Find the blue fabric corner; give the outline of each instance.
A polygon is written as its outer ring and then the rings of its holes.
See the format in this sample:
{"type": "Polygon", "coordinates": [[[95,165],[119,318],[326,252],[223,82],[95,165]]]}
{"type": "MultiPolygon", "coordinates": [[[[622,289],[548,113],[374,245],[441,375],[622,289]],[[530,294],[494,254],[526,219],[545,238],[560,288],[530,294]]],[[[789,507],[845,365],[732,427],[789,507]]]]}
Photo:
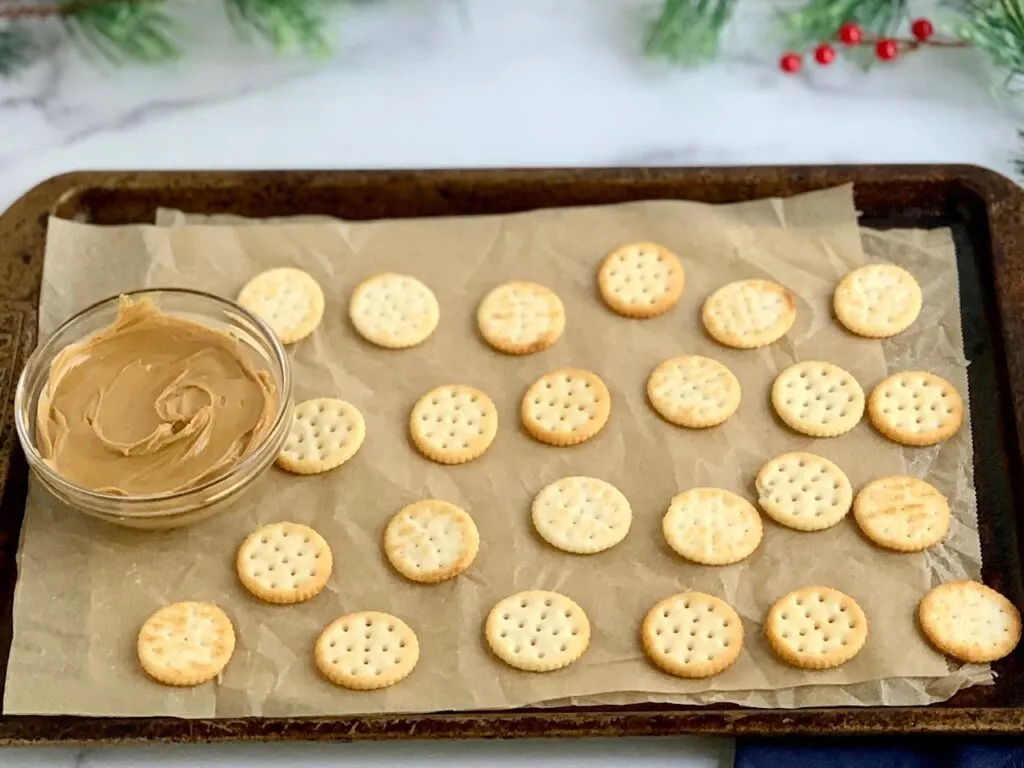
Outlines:
{"type": "Polygon", "coordinates": [[[910,739],[874,739],[853,737],[840,740],[798,739],[739,739],[736,746],[734,768],[852,768],[1024,768],[1024,739],[1003,739],[962,741],[936,736],[910,739]]]}

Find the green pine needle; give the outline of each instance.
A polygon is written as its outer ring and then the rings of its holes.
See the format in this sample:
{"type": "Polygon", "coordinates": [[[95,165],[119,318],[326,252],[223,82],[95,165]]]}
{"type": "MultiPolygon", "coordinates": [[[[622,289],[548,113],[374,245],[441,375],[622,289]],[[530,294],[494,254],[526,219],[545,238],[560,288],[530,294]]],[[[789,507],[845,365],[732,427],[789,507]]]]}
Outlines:
{"type": "Polygon", "coordinates": [[[322,58],[332,54],[333,46],[324,30],[328,26],[327,11],[338,3],[334,0],[224,0],[227,12],[239,33],[244,36],[250,29],[268,40],[278,52],[287,52],[297,47],[311,57],[322,58]]]}
{"type": "MultiPolygon", "coordinates": [[[[1009,92],[1020,92],[1019,84],[1024,77],[1024,0],[950,0],[946,4],[957,10],[962,17],[955,27],[956,33],[966,42],[982,52],[1004,76],[1004,85],[1009,92]]],[[[1024,180],[1024,152],[1015,161],[1016,171],[1024,180]]],[[[1024,131],[1020,131],[1020,138],[1024,141],[1024,131]]]]}
{"type": "Polygon", "coordinates": [[[722,31],[732,16],[737,0],[665,0],[660,16],[650,26],[645,44],[645,53],[654,58],[664,58],[690,67],[713,59],[717,54],[722,31]]]}
{"type": "Polygon", "coordinates": [[[0,77],[9,77],[27,66],[32,60],[36,52],[35,42],[25,27],[20,24],[11,24],[0,28],[0,77]]]}
{"type": "Polygon", "coordinates": [[[164,9],[164,0],[101,0],[93,2],[77,2],[71,0],[64,3],[63,23],[70,37],[86,53],[97,53],[112,64],[119,65],[131,62],[151,64],[163,63],[180,58],[181,52],[174,38],[176,25],[164,9]]]}
{"type": "Polygon", "coordinates": [[[1004,71],[1008,82],[1017,77],[1024,77],[1024,0],[958,0],[953,4],[962,15],[962,19],[956,26],[956,32],[963,40],[984,53],[996,67],[1004,71]]]}
{"type": "Polygon", "coordinates": [[[907,0],[810,0],[796,10],[781,13],[779,17],[788,47],[797,51],[802,51],[821,43],[834,40],[842,25],[848,22],[855,22],[867,31],[878,36],[891,36],[897,33],[901,24],[907,19],[907,0]]]}

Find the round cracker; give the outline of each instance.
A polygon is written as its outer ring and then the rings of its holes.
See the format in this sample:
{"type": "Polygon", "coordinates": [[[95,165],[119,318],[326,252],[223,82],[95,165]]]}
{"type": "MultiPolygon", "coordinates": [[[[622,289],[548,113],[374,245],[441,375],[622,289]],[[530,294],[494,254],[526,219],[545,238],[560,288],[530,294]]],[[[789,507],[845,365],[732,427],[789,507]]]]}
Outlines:
{"type": "Polygon", "coordinates": [[[793,325],[796,315],[796,306],[792,294],[780,285],[766,280],[750,279],[727,284],[710,295],[703,305],[702,318],[705,328],[714,339],[724,345],[741,349],[757,348],[771,344],[783,337],[793,325]]]}
{"type": "Polygon", "coordinates": [[[416,634],[404,621],[387,613],[368,611],[347,614],[335,620],[324,629],[315,644],[314,653],[315,662],[320,672],[333,683],[354,690],[375,690],[393,685],[405,678],[414,670],[419,658],[419,646],[416,634]]]}
{"type": "Polygon", "coordinates": [[[922,296],[920,286],[909,272],[892,264],[872,264],[854,270],[841,280],[834,293],[833,305],[836,316],[840,323],[853,333],[870,338],[887,338],[903,332],[916,320],[922,307],[922,296]]]}
{"type": "Polygon", "coordinates": [[[322,288],[312,276],[301,270],[283,266],[260,273],[244,285],[237,298],[237,303],[255,314],[270,326],[282,344],[292,344],[305,338],[317,327],[323,315],[325,303],[322,288]]]}
{"type": "Polygon", "coordinates": [[[488,293],[478,307],[477,320],[482,336],[494,348],[507,354],[518,355],[530,354],[546,349],[555,343],[563,333],[566,319],[564,307],[559,297],[548,288],[531,282],[510,282],[498,286],[488,293]]]}
{"type": "Polygon", "coordinates": [[[295,474],[314,474],[334,469],[351,459],[363,444],[366,434],[365,422],[359,410],[345,401],[333,398],[316,398],[299,403],[293,408],[291,424],[283,448],[275,460],[279,467],[295,474]]]}
{"type": "Polygon", "coordinates": [[[527,431],[538,440],[556,446],[569,446],[588,440],[598,433],[609,420],[611,400],[610,394],[605,384],[597,375],[582,369],[564,368],[541,377],[526,392],[521,404],[521,419],[527,431]]]}
{"type": "Polygon", "coordinates": [[[858,492],[853,504],[854,517],[862,531],[870,540],[882,547],[902,552],[914,552],[921,551],[941,541],[948,531],[951,519],[950,509],[946,498],[928,482],[907,476],[890,476],[874,480],[858,492]]]}
{"type": "Polygon", "coordinates": [[[781,454],[763,465],[755,480],[760,506],[772,519],[784,526],[800,531],[816,531],[826,529],[840,522],[850,510],[853,498],[852,487],[846,475],[836,464],[818,455],[802,452],[781,454]]]}
{"type": "Polygon", "coordinates": [[[418,401],[411,412],[409,424],[411,437],[416,447],[425,457],[442,464],[461,464],[477,458],[485,452],[496,436],[498,425],[497,411],[491,399],[482,391],[473,387],[458,385],[443,385],[428,392],[418,401]]]}
{"type": "Polygon", "coordinates": [[[137,642],[137,653],[141,666],[150,677],[163,684],[177,686],[195,686],[219,676],[232,656],[235,645],[235,636],[232,623],[222,609],[210,603],[184,601],[164,606],[149,617],[141,627],[137,642]]]}
{"type": "Polygon", "coordinates": [[[869,419],[878,431],[893,441],[910,446],[928,446],[947,440],[958,432],[964,420],[964,406],[959,392],[947,381],[931,373],[923,371],[908,371],[895,374],[878,384],[872,392],[868,404],[869,419]]]}
{"type": "Polygon", "coordinates": [[[606,304],[618,314],[633,318],[651,318],[665,313],[677,303],[683,291],[685,278],[683,268],[677,256],[658,244],[647,242],[638,242],[625,245],[608,255],[599,269],[598,278],[599,291],[606,304]]]}
{"type": "Polygon", "coordinates": [[[777,656],[790,665],[805,669],[825,669],[840,666],[854,657],[864,647],[868,632],[868,623],[864,612],[854,599],[835,589],[818,586],[810,586],[793,591],[776,601],[769,610],[764,627],[765,635],[777,656]]]}
{"type": "Polygon", "coordinates": [[[436,583],[456,577],[470,566],[478,553],[480,540],[476,525],[468,513],[451,503],[434,498],[407,505],[392,517],[385,530],[383,544],[385,553],[390,563],[400,574],[413,581],[424,583],[436,583]]]}
{"type": "Polygon", "coordinates": [[[333,563],[332,553],[327,543],[319,533],[304,525],[288,522],[279,522],[266,525],[251,533],[242,543],[236,556],[236,568],[240,580],[247,590],[260,599],[274,604],[292,604],[308,600],[320,593],[326,585],[332,571],[333,563]]]}
{"type": "Polygon", "coordinates": [[[965,580],[941,585],[931,590],[921,601],[918,608],[918,618],[924,634],[937,649],[961,661],[972,663],[987,663],[999,660],[1010,654],[1020,641],[1022,625],[1019,611],[1009,600],[998,592],[978,582],[965,580]]]}
{"type": "Polygon", "coordinates": [[[432,291],[423,283],[414,277],[390,273],[384,273],[372,277],[357,286],[350,299],[349,310],[350,319],[359,334],[368,341],[378,346],[393,349],[408,348],[424,342],[436,329],[440,317],[438,301],[432,291]]]}
{"type": "Polygon", "coordinates": [[[616,487],[602,480],[589,477],[565,477],[548,485],[535,496],[532,506],[532,518],[535,529],[542,538],[556,548],[575,554],[592,554],[606,550],[621,542],[630,531],[632,512],[628,500],[616,487]]]}
{"type": "Polygon", "coordinates": [[[648,658],[663,671],[683,678],[705,678],[721,673],[737,660],[743,647],[744,632],[741,619],[734,609],[719,598],[699,592],[684,592],[665,599],[651,608],[644,620],[641,631],[644,650],[648,658]]]}
{"type": "Polygon", "coordinates": [[[717,488],[694,488],[679,494],[673,498],[663,520],[663,533],[666,541],[675,552],[688,560],[707,565],[727,565],[744,559],[753,553],[760,543],[763,533],[762,521],[757,511],[748,501],[729,491],[717,488]]]}
{"type": "Polygon", "coordinates": [[[647,381],[647,395],[652,406],[658,414],[671,423],[688,428],[707,428],[723,423],[738,409],[741,397],[741,387],[737,379],[725,365],[713,359],[695,355],[684,355],[667,360],[655,368],[647,381]]]}
{"type": "Polygon", "coordinates": [[[517,593],[498,602],[488,615],[485,626],[485,635],[492,652],[508,665],[521,670],[535,672],[547,672],[566,667],[580,658],[588,647],[590,636],[590,623],[583,609],[568,597],[554,592],[537,590],[517,593]]]}
{"type": "Polygon", "coordinates": [[[865,401],[863,390],[852,375],[834,364],[818,361],[804,361],[788,367],[777,376],[772,387],[772,402],[777,414],[787,425],[796,431],[812,437],[833,437],[846,433],[859,423],[864,411],[865,401]]]}

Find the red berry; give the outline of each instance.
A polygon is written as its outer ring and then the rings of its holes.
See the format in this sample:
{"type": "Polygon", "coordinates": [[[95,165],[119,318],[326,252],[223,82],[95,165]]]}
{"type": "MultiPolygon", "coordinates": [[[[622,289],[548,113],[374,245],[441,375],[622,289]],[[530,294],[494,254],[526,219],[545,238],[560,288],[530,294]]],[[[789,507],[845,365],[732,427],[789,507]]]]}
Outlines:
{"type": "Polygon", "coordinates": [[[802,59],[797,53],[786,53],[780,60],[780,67],[784,72],[792,74],[799,72],[802,67],[802,59]]]}
{"type": "Polygon", "coordinates": [[[838,39],[847,46],[851,46],[859,44],[863,38],[862,28],[856,22],[847,22],[840,27],[838,34],[838,39]]]}
{"type": "Polygon", "coordinates": [[[876,44],[876,54],[878,58],[884,61],[891,61],[897,57],[899,51],[899,47],[895,40],[887,38],[880,38],[876,44]]]}
{"type": "Polygon", "coordinates": [[[919,18],[913,22],[911,29],[912,33],[916,39],[923,42],[931,38],[934,33],[934,26],[927,18],[919,18]]]}
{"type": "Polygon", "coordinates": [[[829,65],[836,59],[836,53],[833,47],[827,43],[823,43],[816,48],[815,53],[815,60],[821,65],[829,65]]]}

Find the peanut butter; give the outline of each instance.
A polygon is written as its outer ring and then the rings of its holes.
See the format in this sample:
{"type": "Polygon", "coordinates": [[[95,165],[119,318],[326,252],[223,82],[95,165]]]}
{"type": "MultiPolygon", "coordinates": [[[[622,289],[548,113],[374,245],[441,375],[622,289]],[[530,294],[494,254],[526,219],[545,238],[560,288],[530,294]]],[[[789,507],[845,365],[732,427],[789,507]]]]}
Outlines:
{"type": "Polygon", "coordinates": [[[120,495],[156,494],[191,489],[223,475],[256,450],[270,430],[278,405],[278,393],[268,371],[256,368],[256,355],[229,333],[161,312],[148,298],[136,301],[122,297],[116,322],[84,340],[65,347],[54,359],[38,402],[37,446],[47,464],[69,481],[91,490],[120,495]]]}

